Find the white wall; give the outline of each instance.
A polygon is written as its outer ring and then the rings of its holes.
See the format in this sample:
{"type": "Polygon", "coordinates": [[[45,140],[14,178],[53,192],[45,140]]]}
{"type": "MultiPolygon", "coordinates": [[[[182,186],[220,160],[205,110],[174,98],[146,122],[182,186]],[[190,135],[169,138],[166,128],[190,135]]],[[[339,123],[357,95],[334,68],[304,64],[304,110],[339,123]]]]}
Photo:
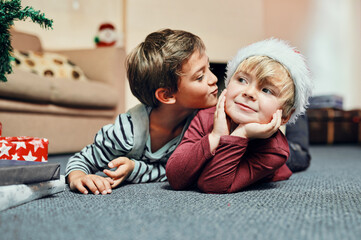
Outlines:
{"type": "MultiPolygon", "coordinates": [[[[309,60],[310,68],[315,79],[315,94],[338,94],[344,96],[346,109],[361,107],[361,11],[360,0],[216,0],[126,0],[126,24],[124,28],[126,35],[125,40],[127,53],[138,44],[151,32],[165,27],[188,30],[198,35],[204,40],[211,61],[220,62],[225,62],[233,56],[238,48],[255,41],[271,36],[284,38],[299,47],[309,60]]],[[[31,5],[36,9],[41,9],[49,17],[54,18],[54,30],[47,31],[32,23],[16,22],[17,29],[39,34],[46,49],[73,48],[85,48],[94,47],[93,39],[101,22],[110,21],[115,25],[119,32],[123,32],[123,0],[22,0],[23,5],[31,5]],[[73,9],[73,2],[79,2],[79,9],[73,9]]],[[[132,96],[128,87],[126,91],[126,109],[136,104],[137,100],[132,96]]]]}
{"type": "Polygon", "coordinates": [[[263,38],[264,31],[263,20],[263,0],[225,0],[221,1],[217,0],[183,0],[179,1],[157,0],[129,0],[127,3],[127,46],[128,50],[132,49],[139,43],[151,32],[164,28],[180,29],[192,32],[201,37],[206,44],[208,55],[212,61],[224,62],[231,58],[235,53],[237,49],[241,46],[263,38]]]}
{"type": "Polygon", "coordinates": [[[108,22],[112,23],[115,27],[118,33],[120,38],[123,31],[122,17],[123,9],[123,2],[119,0],[22,0],[22,6],[31,6],[36,10],[40,10],[47,17],[54,20],[52,30],[45,30],[38,25],[33,23],[29,20],[25,21],[15,21],[15,28],[22,31],[38,34],[41,38],[43,47],[47,49],[57,49],[94,48],[95,46],[94,38],[97,34],[98,28],[101,23],[108,22]]]}
{"type": "MultiPolygon", "coordinates": [[[[202,38],[207,48],[207,52],[211,62],[226,62],[233,56],[240,47],[263,38],[264,37],[263,0],[225,0],[221,1],[217,0],[182,0],[178,1],[158,0],[129,0],[127,3],[127,28],[126,40],[128,52],[145,39],[146,35],[154,31],[164,28],[180,29],[192,32],[202,38]]],[[[129,107],[134,105],[138,102],[130,93],[127,97],[127,104],[129,107]]]]}
{"type": "Polygon", "coordinates": [[[344,97],[344,109],[361,108],[361,45],[361,5],[359,0],[346,0],[342,1],[336,0],[314,0],[312,10],[312,23],[309,28],[308,47],[307,52],[309,63],[315,82],[314,95],[325,94],[337,94],[344,97]]]}

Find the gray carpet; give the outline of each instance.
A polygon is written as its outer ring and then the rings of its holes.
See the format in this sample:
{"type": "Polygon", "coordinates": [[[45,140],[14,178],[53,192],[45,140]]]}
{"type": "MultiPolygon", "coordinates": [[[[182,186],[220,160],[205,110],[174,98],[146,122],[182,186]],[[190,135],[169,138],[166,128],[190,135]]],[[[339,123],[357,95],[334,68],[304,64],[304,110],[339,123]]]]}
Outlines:
{"type": "MultiPolygon", "coordinates": [[[[0,240],[27,239],[194,239],[275,239],[279,240],[302,239],[325,239],[329,240],[360,239],[361,233],[361,146],[312,146],[311,151],[313,157],[311,167],[305,172],[294,174],[289,181],[257,185],[239,193],[224,195],[213,195],[203,194],[196,191],[172,191],[167,183],[156,183],[133,185],[126,185],[113,191],[111,195],[103,196],[83,195],[67,191],[0,212],[0,240]]],[[[54,156],[48,161],[63,161],[64,156],[54,156]]]]}

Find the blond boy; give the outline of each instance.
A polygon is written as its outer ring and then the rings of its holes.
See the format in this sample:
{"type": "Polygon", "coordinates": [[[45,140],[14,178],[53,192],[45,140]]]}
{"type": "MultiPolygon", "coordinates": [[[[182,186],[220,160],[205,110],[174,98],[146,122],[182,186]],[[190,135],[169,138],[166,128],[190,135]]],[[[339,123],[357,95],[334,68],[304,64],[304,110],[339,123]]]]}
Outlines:
{"type": "Polygon", "coordinates": [[[304,112],[310,95],[312,86],[307,67],[302,56],[285,42],[277,39],[269,39],[248,46],[240,50],[227,66],[226,90],[222,92],[216,107],[199,111],[187,130],[181,143],[169,160],[166,169],[169,182],[174,189],[184,189],[195,185],[202,191],[210,193],[226,193],[239,191],[252,184],[262,181],[278,181],[287,179],[293,174],[285,164],[289,155],[287,139],[279,129],[280,126],[289,122],[294,122],[298,116],[304,112]]]}

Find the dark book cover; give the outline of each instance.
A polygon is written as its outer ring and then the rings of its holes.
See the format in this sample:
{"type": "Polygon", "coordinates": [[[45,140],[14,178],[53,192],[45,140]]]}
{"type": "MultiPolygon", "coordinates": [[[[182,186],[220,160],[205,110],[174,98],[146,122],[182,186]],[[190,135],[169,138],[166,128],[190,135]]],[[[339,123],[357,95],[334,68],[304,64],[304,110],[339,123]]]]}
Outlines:
{"type": "Polygon", "coordinates": [[[0,186],[19,184],[29,184],[53,180],[58,180],[60,177],[60,163],[37,162],[33,162],[13,160],[0,160],[0,186]]]}
{"type": "Polygon", "coordinates": [[[309,100],[309,109],[331,108],[338,109],[342,110],[343,108],[343,98],[342,96],[334,95],[319,95],[317,96],[312,96],[309,100]]]}

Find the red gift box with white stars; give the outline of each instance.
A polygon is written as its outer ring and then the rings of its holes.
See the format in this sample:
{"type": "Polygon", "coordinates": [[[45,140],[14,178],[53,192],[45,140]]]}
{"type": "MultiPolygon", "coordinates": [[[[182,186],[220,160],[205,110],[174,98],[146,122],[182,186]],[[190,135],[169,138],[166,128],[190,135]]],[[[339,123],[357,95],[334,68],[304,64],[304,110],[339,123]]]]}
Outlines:
{"type": "Polygon", "coordinates": [[[24,137],[0,137],[0,159],[28,161],[43,162],[47,162],[48,158],[48,140],[44,138],[39,138],[23,136],[24,137]]]}

